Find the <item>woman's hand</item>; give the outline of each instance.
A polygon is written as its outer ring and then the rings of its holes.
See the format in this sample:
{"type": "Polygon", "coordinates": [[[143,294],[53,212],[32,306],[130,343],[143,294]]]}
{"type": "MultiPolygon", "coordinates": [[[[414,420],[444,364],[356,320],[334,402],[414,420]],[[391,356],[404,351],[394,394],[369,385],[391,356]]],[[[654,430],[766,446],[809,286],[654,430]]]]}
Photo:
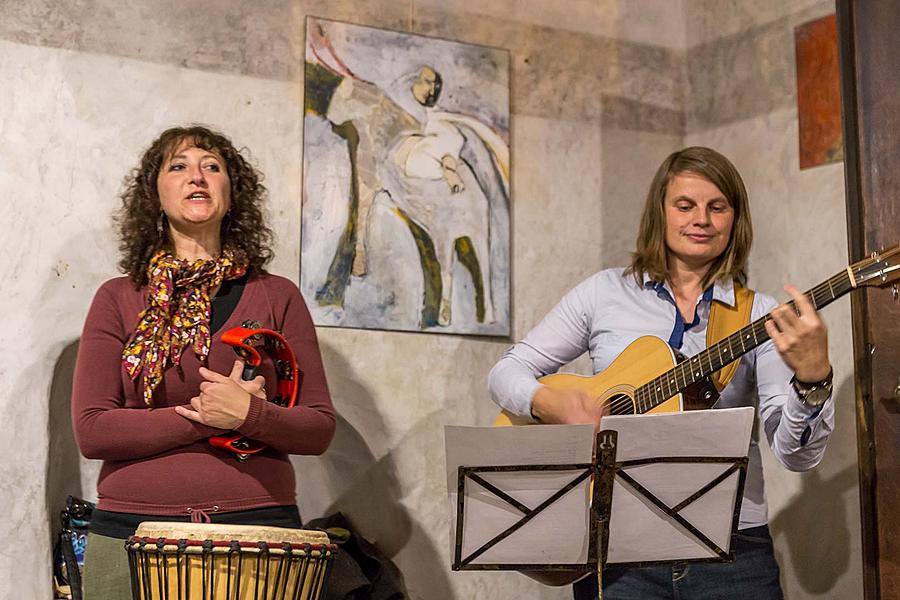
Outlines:
{"type": "Polygon", "coordinates": [[[200,375],[206,380],[200,384],[200,394],[191,399],[191,408],[184,406],[178,406],[174,409],[181,416],[206,425],[232,431],[243,423],[249,411],[251,395],[265,399],[265,378],[258,376],[249,382],[241,379],[244,364],[243,360],[236,360],[230,374],[226,376],[203,367],[199,369],[200,375]]]}
{"type": "Polygon", "coordinates": [[[554,424],[578,424],[589,423],[595,425],[595,430],[599,430],[600,421],[605,411],[604,406],[583,392],[575,390],[563,390],[546,387],[541,387],[535,393],[532,399],[532,414],[543,423],[554,424]]]}
{"type": "Polygon", "coordinates": [[[794,372],[797,380],[809,383],[820,381],[827,377],[831,369],[828,356],[827,330],[809,299],[793,286],[786,285],[785,289],[794,301],[799,313],[785,303],[771,312],[771,320],[766,321],[765,327],[776,348],[789,368],[794,372]]]}

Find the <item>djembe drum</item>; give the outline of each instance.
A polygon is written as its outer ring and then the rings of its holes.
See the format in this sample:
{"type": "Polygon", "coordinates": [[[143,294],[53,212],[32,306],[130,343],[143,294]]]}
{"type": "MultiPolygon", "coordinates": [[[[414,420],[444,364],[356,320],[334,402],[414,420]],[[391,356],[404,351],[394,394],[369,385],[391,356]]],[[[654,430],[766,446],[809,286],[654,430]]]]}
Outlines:
{"type": "Polygon", "coordinates": [[[133,600],[317,600],[322,593],[335,549],[323,531],[217,524],[165,522],[143,522],[125,544],[129,559],[133,600]]]}

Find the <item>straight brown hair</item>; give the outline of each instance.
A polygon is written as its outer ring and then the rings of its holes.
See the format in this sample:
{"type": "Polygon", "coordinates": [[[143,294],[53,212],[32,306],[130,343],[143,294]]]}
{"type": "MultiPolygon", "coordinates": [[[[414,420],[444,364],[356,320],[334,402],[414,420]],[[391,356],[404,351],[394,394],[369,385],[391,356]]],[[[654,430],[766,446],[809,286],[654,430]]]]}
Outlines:
{"type": "Polygon", "coordinates": [[[742,178],[732,163],[723,155],[710,148],[695,146],[677,151],[669,155],[658,169],[651,183],[646,199],[640,223],[636,249],[632,256],[632,261],[626,272],[634,275],[638,285],[642,285],[646,274],[655,281],[662,282],[668,279],[668,249],[665,242],[665,219],[664,202],[668,185],[675,175],[687,173],[703,177],[718,187],[732,207],[735,214],[729,243],[723,253],[716,259],[701,282],[704,290],[713,282],[734,279],[746,285],[746,267],[753,236],[748,196],[742,178]]]}

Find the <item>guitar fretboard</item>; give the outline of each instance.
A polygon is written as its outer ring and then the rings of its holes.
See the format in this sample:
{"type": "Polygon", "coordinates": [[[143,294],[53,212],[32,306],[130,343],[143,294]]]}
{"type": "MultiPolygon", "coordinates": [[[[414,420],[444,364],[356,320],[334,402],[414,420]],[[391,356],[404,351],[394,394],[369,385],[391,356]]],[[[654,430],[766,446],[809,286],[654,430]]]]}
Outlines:
{"type": "MultiPolygon", "coordinates": [[[[636,389],[635,394],[635,403],[638,413],[647,412],[692,385],[700,381],[770,339],[764,324],[772,317],[768,314],[681,363],[672,369],[636,389]]],[[[816,309],[822,308],[853,289],[853,283],[849,272],[845,270],[804,293],[816,309]]],[[[796,307],[792,301],[788,303],[796,312],[796,307]]]]}

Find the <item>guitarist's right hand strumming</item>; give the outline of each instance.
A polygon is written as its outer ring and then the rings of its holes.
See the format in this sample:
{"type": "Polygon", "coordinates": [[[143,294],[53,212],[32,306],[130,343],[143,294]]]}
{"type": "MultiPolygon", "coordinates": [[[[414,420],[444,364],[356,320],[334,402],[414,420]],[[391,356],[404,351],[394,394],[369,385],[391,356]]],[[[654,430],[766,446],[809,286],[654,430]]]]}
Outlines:
{"type": "Polygon", "coordinates": [[[541,423],[560,424],[581,424],[590,423],[595,425],[595,430],[599,430],[600,421],[604,412],[602,404],[598,402],[587,393],[581,390],[565,389],[558,389],[542,386],[534,394],[532,400],[532,416],[541,423]]]}

